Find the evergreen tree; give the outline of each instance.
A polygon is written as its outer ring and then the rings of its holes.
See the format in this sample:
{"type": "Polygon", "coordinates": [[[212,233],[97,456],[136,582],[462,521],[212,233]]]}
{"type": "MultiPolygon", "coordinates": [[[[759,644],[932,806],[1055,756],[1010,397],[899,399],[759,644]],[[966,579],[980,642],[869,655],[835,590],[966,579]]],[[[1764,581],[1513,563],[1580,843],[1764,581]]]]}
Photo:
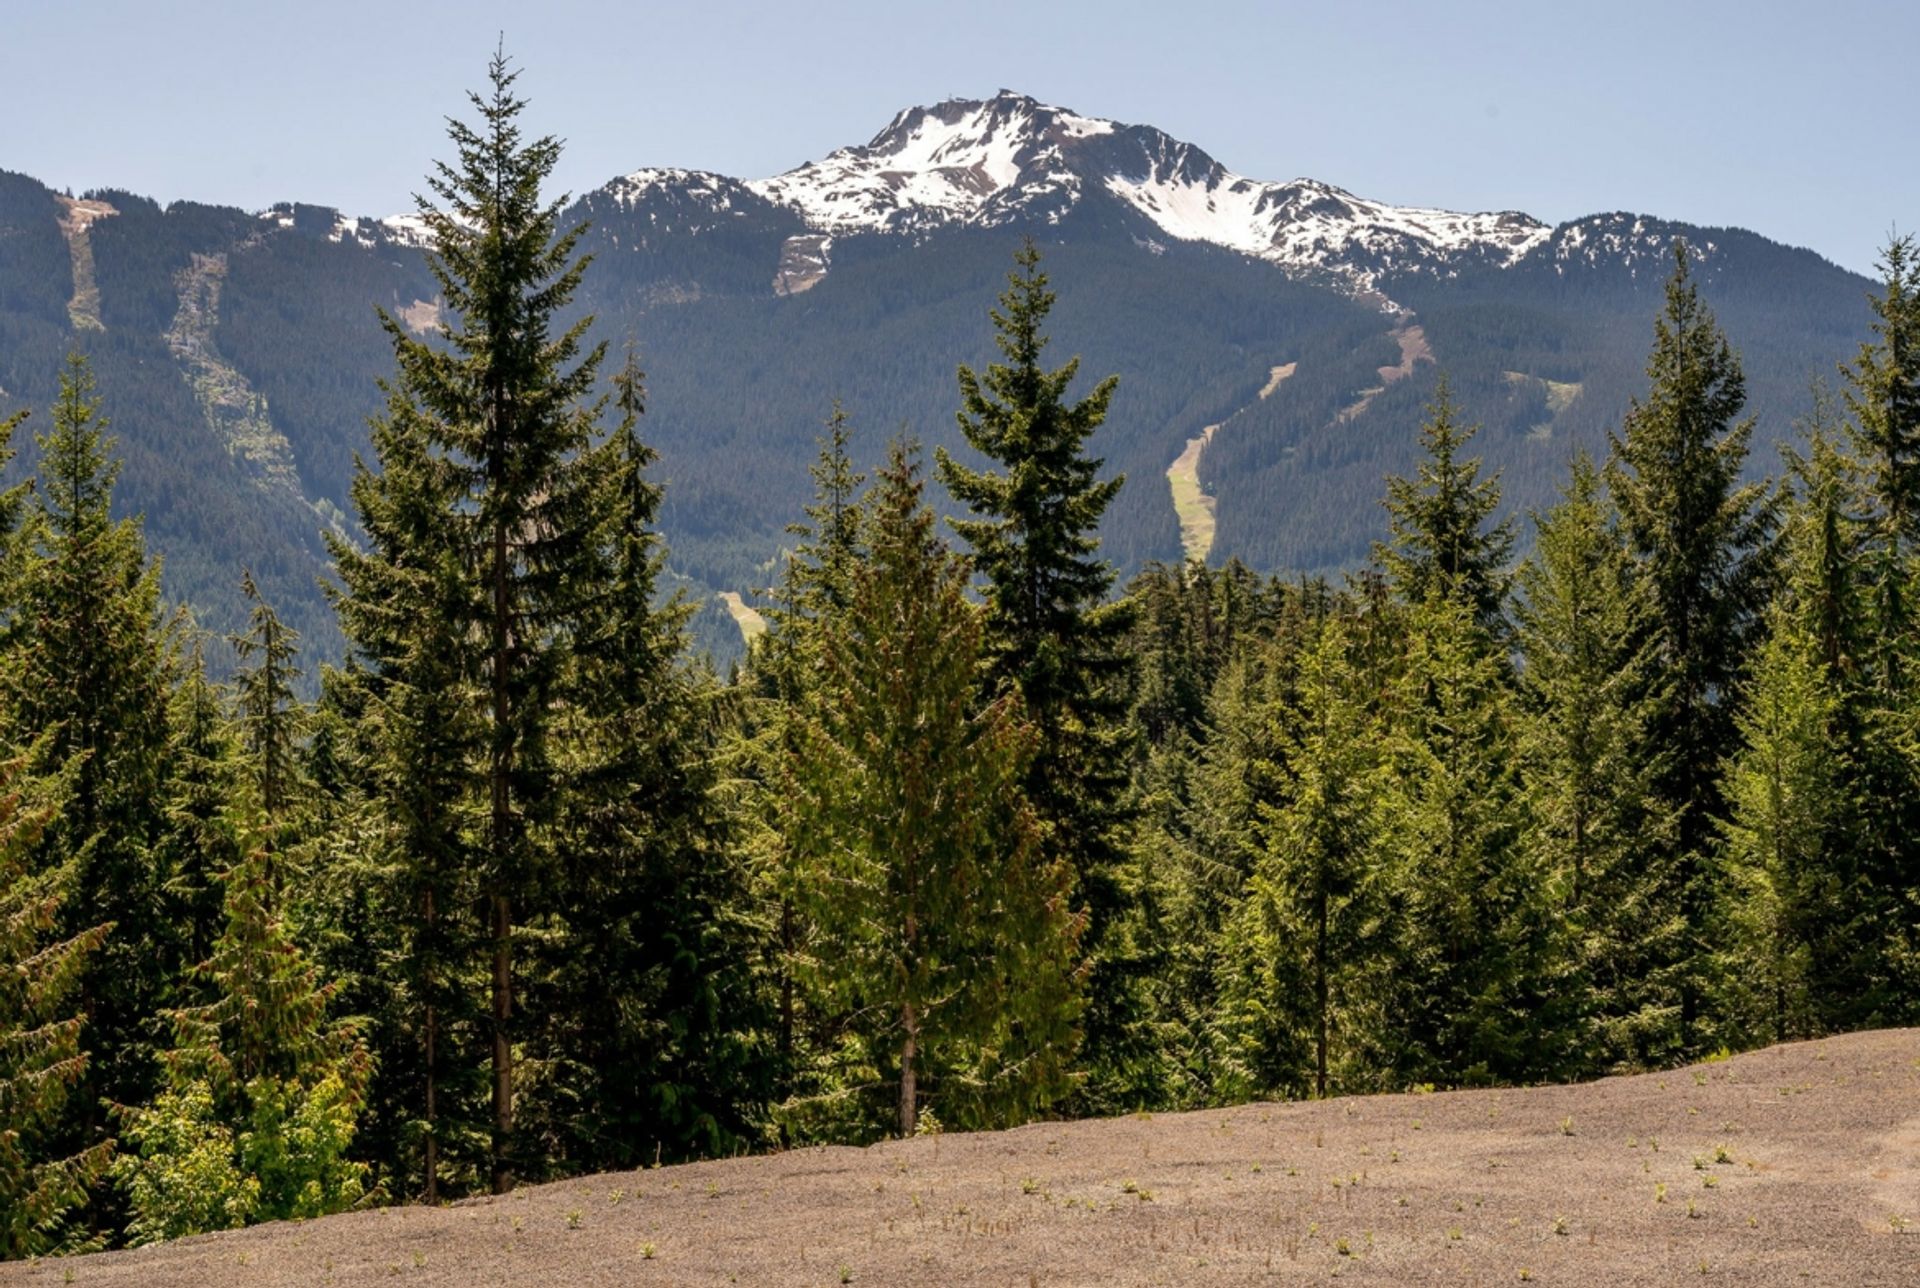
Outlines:
{"type": "Polygon", "coordinates": [[[80,979],[113,927],[103,922],[74,933],[61,932],[63,905],[84,902],[85,892],[77,888],[78,856],[34,863],[35,852],[67,784],[32,777],[26,756],[16,754],[0,766],[0,1261],[56,1252],[72,1245],[81,1233],[69,1222],[111,1160],[112,1142],[98,1139],[69,1154],[57,1153],[58,1128],[70,1099],[83,1084],[90,1054],[84,1049],[84,1019],[75,1006],[80,979]]]}
{"type": "Polygon", "coordinates": [[[1674,813],[1683,913],[1694,935],[1681,953],[1682,1042],[1692,1050],[1708,951],[1700,938],[1714,897],[1708,856],[1727,811],[1720,790],[1720,766],[1735,744],[1734,701],[1770,588],[1776,518],[1774,505],[1763,484],[1740,482],[1754,422],[1737,419],[1746,401],[1741,365],[1697,292],[1688,247],[1676,239],[1664,313],[1656,322],[1646,401],[1635,400],[1621,433],[1614,435],[1607,478],[1639,576],[1650,588],[1656,663],[1668,681],[1653,731],[1664,765],[1656,789],[1674,813]]]}
{"type": "Polygon", "coordinates": [[[1673,1057],[1678,1039],[1679,992],[1667,964],[1681,957],[1685,932],[1671,851],[1671,817],[1652,790],[1661,766],[1652,731],[1662,697],[1649,630],[1651,610],[1646,584],[1636,580],[1595,464],[1583,453],[1575,456],[1561,502],[1537,518],[1536,549],[1517,574],[1516,639],[1521,659],[1522,727],[1515,749],[1527,799],[1527,851],[1543,888],[1556,892],[1560,906],[1539,911],[1562,938],[1556,997],[1538,1012],[1544,1055],[1567,1071],[1648,1067],[1673,1057]]]}
{"type": "Polygon", "coordinates": [[[1875,635],[1871,648],[1875,682],[1883,694],[1891,693],[1902,681],[1902,663],[1915,650],[1913,607],[1907,596],[1914,546],[1920,542],[1920,264],[1912,237],[1894,237],[1882,255],[1884,290],[1872,299],[1874,339],[1864,343],[1854,363],[1843,368],[1848,384],[1849,433],[1864,476],[1870,589],[1875,635]]]}
{"type": "Polygon", "coordinates": [[[1772,629],[1759,650],[1747,698],[1737,718],[1743,744],[1729,763],[1726,791],[1733,810],[1727,823],[1724,861],[1728,871],[1726,1008],[1743,1040],[1777,1041],[1819,1035],[1835,1005],[1822,996],[1820,965],[1834,950],[1825,937],[1841,919],[1835,914],[1844,894],[1845,874],[1831,844],[1845,832],[1835,824],[1845,811],[1846,754],[1836,735],[1840,704],[1824,666],[1818,638],[1782,603],[1770,614],[1772,629]]]}
{"type": "Polygon", "coordinates": [[[1219,1046],[1229,1065],[1222,1087],[1229,1095],[1325,1095],[1365,1089],[1375,1078],[1384,1031],[1393,884],[1385,811],[1388,772],[1385,732],[1353,662],[1350,626],[1333,616],[1301,658],[1298,719],[1285,730],[1285,765],[1263,775],[1270,784],[1255,803],[1256,852],[1247,886],[1223,933],[1219,1046]]]}
{"type": "Polygon", "coordinates": [[[1850,438],[1859,469],[1857,574],[1866,608],[1859,641],[1859,672],[1847,690],[1846,722],[1853,735],[1852,784],[1848,794],[1859,816],[1852,846],[1859,859],[1849,917],[1857,955],[1844,980],[1822,980],[1822,996],[1830,989],[1853,1000],[1846,1014],[1852,1023],[1896,1023],[1920,1014],[1899,967],[1920,943],[1920,848],[1912,840],[1920,826],[1920,763],[1915,757],[1914,658],[1920,651],[1920,626],[1915,619],[1916,548],[1920,543],[1920,264],[1912,237],[1892,239],[1883,256],[1884,290],[1872,299],[1874,335],[1846,371],[1850,438]]]}
{"type": "Polygon", "coordinates": [[[1513,705],[1504,667],[1476,613],[1481,607],[1464,590],[1444,596],[1437,587],[1412,612],[1394,780],[1388,798],[1400,885],[1399,941],[1393,951],[1396,1000],[1393,1026],[1400,1069],[1414,1081],[1484,1082],[1540,1076],[1539,1005],[1553,991],[1545,973],[1551,950],[1550,898],[1533,857],[1521,847],[1526,818],[1516,755],[1513,705]]]}
{"type": "Polygon", "coordinates": [[[459,476],[429,453],[420,411],[397,389],[370,431],[380,470],[358,468],[352,491],[365,545],[329,539],[342,590],[335,597],[343,632],[355,650],[350,667],[328,674],[323,705],[350,729],[344,751],[362,787],[335,786],[333,809],[361,823],[362,843],[341,855],[342,872],[324,874],[336,904],[387,941],[371,954],[345,944],[329,964],[355,967],[354,1002],[376,1016],[377,1080],[372,1090],[372,1134],[387,1145],[385,1160],[400,1187],[437,1202],[443,1174],[459,1189],[486,1172],[488,1143],[474,1100],[485,1093],[476,1047],[483,1034],[472,967],[485,929],[472,913],[480,905],[473,768],[483,753],[483,695],[476,684],[465,561],[454,518],[459,476]]]}
{"type": "Polygon", "coordinates": [[[128,1151],[114,1163],[115,1176],[126,1187],[135,1213],[127,1232],[137,1244],[261,1221],[312,1218],[354,1207],[368,1197],[368,1165],[348,1158],[369,1072],[369,1057],[354,1024],[328,1021],[332,985],[322,985],[277,912],[264,846],[255,845],[225,879],[226,928],[204,968],[214,998],[203,1005],[174,1010],[175,1048],[167,1053],[165,1088],[149,1107],[123,1110],[128,1151]]]}
{"type": "Polygon", "coordinates": [[[108,1133],[98,1107],[104,1102],[139,1102],[149,1092],[156,1070],[154,1020],[165,1003],[175,960],[155,844],[163,824],[162,785],[168,739],[168,665],[158,607],[158,564],[147,559],[137,521],[111,516],[117,468],[87,361],[74,353],[63,371],[51,431],[38,437],[41,457],[36,490],[21,535],[17,609],[6,642],[7,705],[16,737],[45,739],[49,763],[73,765],[72,793],[41,841],[49,864],[77,855],[75,886],[85,896],[63,904],[59,934],[69,939],[106,920],[117,930],[87,961],[78,996],[88,1021],[85,1041],[92,1052],[84,1086],[69,1100],[74,1129],[92,1143],[108,1133]]]}
{"type": "Polygon", "coordinates": [[[165,824],[156,848],[157,865],[166,875],[166,894],[178,949],[174,974],[183,981],[207,960],[224,923],[222,877],[241,860],[240,842],[233,826],[231,807],[239,782],[239,748],[226,707],[228,695],[207,677],[201,641],[195,638],[172,694],[171,740],[166,759],[169,774],[164,785],[165,824]]]}
{"type": "Polygon", "coordinates": [[[836,399],[825,425],[825,435],[818,440],[819,456],[809,468],[815,487],[815,501],[803,508],[808,522],[790,525],[788,531],[799,539],[788,566],[795,609],[806,618],[837,612],[845,607],[858,550],[860,515],[857,496],[866,477],[852,468],[850,449],[854,430],[849,415],[836,399]]]}
{"type": "Polygon", "coordinates": [[[804,913],[802,859],[787,846],[778,798],[787,762],[795,755],[807,696],[819,678],[819,639],[829,617],[844,612],[862,550],[860,488],[866,479],[851,464],[852,421],[836,399],[810,469],[816,491],[803,520],[787,527],[796,540],[773,596],[770,631],[753,644],[748,694],[736,707],[727,734],[736,780],[734,796],[742,850],[748,855],[755,894],[768,925],[762,964],[763,990],[774,1012],[772,1101],[784,1107],[774,1125],[783,1144],[793,1138],[797,1105],[820,1106],[838,1085],[829,1015],[813,1012],[803,980],[815,930],[804,913]]]}
{"type": "Polygon", "coordinates": [[[632,355],[614,379],[621,420],[596,455],[608,498],[598,594],[583,612],[574,651],[573,705],[562,731],[568,764],[556,867],[556,914],[541,938],[539,978],[531,993],[544,1020],[538,1130],[568,1167],[604,1171],[669,1156],[712,1156],[736,1151],[752,1127],[744,1108],[764,1100],[764,1066],[752,1034],[765,1023],[752,992],[747,953],[752,941],[740,919],[746,877],[718,800],[715,767],[716,685],[684,659],[689,608],[678,596],[662,605],[657,592],[665,552],[657,528],[661,488],[645,476],[656,455],[637,433],[645,393],[632,355]]]}
{"type": "Polygon", "coordinates": [[[601,563],[596,543],[603,531],[601,473],[591,450],[601,407],[590,400],[605,347],[584,348],[588,317],[561,328],[558,320],[580,284],[586,261],[573,256],[584,228],[560,229],[564,200],[541,195],[561,151],[557,139],[524,140],[517,119],[526,106],[511,90],[518,75],[498,53],[489,67],[490,91],[470,96],[480,124],[449,123],[458,161],[439,166],[429,185],[445,209],[422,197],[419,210],[433,242],[429,262],[447,305],[446,335],[426,342],[383,314],[397,363],[390,431],[419,436],[404,465],[433,477],[425,495],[442,508],[433,523],[431,566],[447,594],[419,597],[406,611],[435,614],[457,675],[483,705],[455,725],[479,730],[484,754],[459,775],[455,799],[479,798],[478,832],[464,848],[485,893],[489,955],[490,1182],[496,1193],[511,1187],[515,1169],[513,1055],[516,1038],[515,918],[538,919],[536,869],[546,861],[559,804],[551,734],[564,706],[570,640],[601,563]]]}
{"type": "Polygon", "coordinates": [[[788,840],[807,865],[811,913],[821,930],[813,977],[879,1066],[895,1072],[898,1131],[913,1134],[926,1099],[944,1124],[981,1127],[1019,1121],[1059,1098],[1068,1088],[1080,983],[1077,942],[1083,922],[1068,910],[1070,872],[1038,846],[1036,822],[1019,788],[1033,747],[1014,692],[978,706],[974,687],[983,649],[982,615],[966,601],[967,567],[942,547],[911,450],[897,443],[871,494],[864,523],[866,558],[853,577],[846,611],[827,619],[821,642],[823,681],[809,702],[785,791],[788,840]]]}
{"type": "Polygon", "coordinates": [[[1471,606],[1477,623],[1490,633],[1501,634],[1514,538],[1511,519],[1489,525],[1500,504],[1499,478],[1479,479],[1480,458],[1461,459],[1461,453],[1477,432],[1477,427],[1461,427],[1449,384],[1443,376],[1420,432],[1424,455],[1414,478],[1392,477],[1387,482],[1390,541],[1376,547],[1376,557],[1406,604],[1420,604],[1432,595],[1461,598],[1471,606]]]}
{"type": "Polygon", "coordinates": [[[272,606],[263,599],[250,572],[242,572],[242,593],[251,605],[249,631],[230,639],[240,662],[236,675],[240,736],[245,750],[252,795],[270,830],[280,825],[299,796],[298,753],[303,713],[294,687],[301,674],[296,662],[300,635],[282,623],[272,606]]]}
{"type": "Polygon", "coordinates": [[[1016,691],[1040,741],[1025,782],[1048,851],[1067,858],[1090,919],[1086,943],[1093,965],[1085,1039],[1090,1106],[1129,1100],[1124,1067],[1137,1053],[1128,1029],[1137,1021],[1137,967],[1105,943],[1106,929],[1124,914],[1125,894],[1119,874],[1125,841],[1120,803],[1127,784],[1126,711],[1129,661],[1121,646],[1129,626],[1126,604],[1104,602],[1115,573],[1098,555],[1097,527],[1124,479],[1098,479],[1103,462],[1086,454],[1087,443],[1106,415],[1118,378],[1109,376],[1078,402],[1066,398],[1080,366],[1077,358],[1050,372],[1041,366],[1045,322],[1054,302],[1035,244],[1025,243],[993,316],[1002,357],[982,374],[961,366],[959,423],[966,442],[991,464],[978,470],[941,451],[936,455],[943,484],[971,516],[954,522],[986,584],[986,672],[989,697],[1016,691]]]}

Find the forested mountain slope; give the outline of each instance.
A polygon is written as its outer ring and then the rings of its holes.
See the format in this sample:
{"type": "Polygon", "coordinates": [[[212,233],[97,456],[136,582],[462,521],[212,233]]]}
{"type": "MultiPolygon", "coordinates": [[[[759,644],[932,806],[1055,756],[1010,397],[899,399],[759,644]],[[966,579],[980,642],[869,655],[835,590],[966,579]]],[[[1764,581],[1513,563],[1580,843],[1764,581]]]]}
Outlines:
{"type": "MultiPolygon", "coordinates": [[[[763,589],[801,502],[818,425],[837,396],[862,428],[862,464],[900,427],[956,451],[954,368],[994,357],[982,320],[1020,237],[1040,239],[1058,293],[1052,355],[1084,354],[1086,381],[1117,372],[1121,387],[1095,448],[1130,481],[1106,517],[1103,546],[1122,572],[1181,555],[1181,534],[1164,473],[1192,436],[1219,424],[1198,468],[1218,507],[1212,559],[1237,555],[1268,571],[1352,568],[1382,530],[1378,480],[1411,461],[1420,409],[1444,369],[1516,511],[1544,504],[1574,445],[1600,449],[1638,384],[1671,238],[1694,245],[1704,290],[1746,361],[1765,471],[1821,378],[1863,338],[1865,279],[1754,234],[1610,213],[1551,228],[1517,212],[1473,215],[1383,206],[1312,180],[1258,183],[1152,128],[1098,120],[1005,93],[904,111],[875,138],[769,180],[742,181],[694,171],[642,170],[580,196],[570,215],[593,223],[584,245],[597,257],[579,302],[605,340],[637,343],[649,375],[648,432],[661,449],[673,574],[705,606],[701,638],[724,651],[736,641],[716,593],[763,589]],[[1284,363],[1295,373],[1264,400],[1257,394],[1284,363]]],[[[60,356],[75,345],[90,352],[127,464],[122,495],[167,561],[167,587],[217,630],[236,625],[243,565],[325,656],[339,647],[317,586],[325,571],[320,531],[348,523],[346,489],[392,360],[375,306],[422,334],[436,325],[437,305],[412,216],[378,221],[296,203],[258,214],[101,190],[76,201],[22,175],[0,174],[0,412],[50,403],[60,356]]]]}

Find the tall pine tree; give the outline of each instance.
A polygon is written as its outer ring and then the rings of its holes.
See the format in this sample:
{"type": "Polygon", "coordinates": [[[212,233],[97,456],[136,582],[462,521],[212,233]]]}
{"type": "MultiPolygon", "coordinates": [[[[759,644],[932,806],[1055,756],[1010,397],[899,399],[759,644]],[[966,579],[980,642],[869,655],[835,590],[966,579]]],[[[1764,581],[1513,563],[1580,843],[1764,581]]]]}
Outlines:
{"type": "Polygon", "coordinates": [[[108,920],[116,931],[89,960],[79,988],[88,1023],[85,1041],[94,1053],[83,1088],[69,1101],[75,1128],[93,1142],[108,1134],[101,1104],[141,1102],[153,1087],[158,1042],[155,1019],[168,998],[175,955],[156,845],[164,823],[163,783],[168,739],[168,661],[159,609],[158,564],[147,558],[138,523],[112,516],[118,466],[87,361],[76,353],[66,362],[49,432],[38,437],[41,453],[36,489],[21,535],[17,610],[6,642],[7,706],[18,737],[45,738],[51,762],[73,764],[72,793],[41,841],[50,863],[79,855],[75,886],[87,896],[64,904],[59,933],[70,938],[108,920]]]}
{"type": "Polygon", "coordinates": [[[1686,925],[1681,916],[1672,849],[1672,817],[1652,787],[1662,766],[1652,732],[1662,696],[1650,634],[1651,607],[1647,584],[1637,581],[1596,465],[1583,453],[1575,456],[1561,501],[1538,518],[1534,552],[1517,573],[1516,640],[1520,656],[1521,730],[1516,749],[1526,795],[1529,859],[1560,905],[1540,910],[1562,940],[1554,994],[1538,1013],[1542,1046],[1564,1071],[1643,1068],[1673,1058],[1678,1044],[1679,991],[1670,964],[1682,958],[1686,925]]]}
{"type": "Polygon", "coordinates": [[[897,1089],[895,1124],[902,1136],[914,1133],[926,1100],[947,1125],[988,1126],[1019,1121],[1058,1099],[1069,1087],[1080,987],[1078,940],[1084,922],[1069,909],[1070,874],[1063,859],[1043,849],[1021,784],[1034,743],[1015,691],[978,705],[975,686],[983,649],[983,615],[967,601],[967,567],[941,544],[910,448],[896,444],[872,491],[865,520],[866,558],[852,577],[846,609],[827,619],[821,643],[824,680],[811,696],[789,769],[786,822],[790,844],[808,865],[805,888],[820,935],[813,977],[897,1089]]]}
{"type": "Polygon", "coordinates": [[[1047,851],[1068,859],[1090,920],[1086,942],[1093,964],[1085,1043],[1089,1105],[1125,1103],[1137,1010],[1135,968],[1105,933],[1123,914],[1127,897],[1119,873],[1123,857],[1129,659],[1121,646],[1129,626],[1126,604],[1105,602],[1115,573],[1098,555],[1097,528],[1124,479],[1099,479],[1104,462],[1086,453],[1089,441],[1105,417],[1118,379],[1110,376],[1077,402],[1067,396],[1080,367],[1077,357],[1050,372],[1042,366],[1046,319],[1055,301],[1035,244],[1026,242],[992,317],[1002,358],[983,373],[961,366],[959,426],[968,444],[990,464],[979,470],[940,450],[937,465],[948,491],[972,516],[953,522],[988,585],[985,652],[988,696],[1017,692],[1040,741],[1026,780],[1047,851]]]}
{"type": "MultiPolygon", "coordinates": [[[[585,347],[589,319],[559,324],[586,267],[574,254],[584,227],[560,228],[565,199],[549,199],[542,190],[561,153],[557,139],[524,139],[518,119],[527,105],[512,92],[518,75],[498,53],[489,67],[489,92],[470,96],[479,124],[449,123],[457,161],[440,164],[428,183],[442,207],[422,197],[419,210],[433,242],[429,263],[446,302],[445,336],[419,340],[391,317],[383,317],[397,360],[389,433],[418,436],[389,468],[404,467],[403,486],[425,485],[400,503],[437,508],[420,559],[383,552],[376,561],[430,567],[440,590],[408,604],[387,601],[383,610],[435,615],[448,662],[482,699],[481,711],[464,713],[484,745],[480,761],[456,772],[455,800],[478,797],[478,829],[463,849],[485,896],[489,950],[490,1183],[496,1192],[511,1187],[516,1163],[513,1060],[517,1036],[515,920],[538,916],[536,871],[545,861],[559,804],[551,734],[564,702],[572,635],[598,569],[604,492],[591,452],[601,405],[591,399],[605,347],[585,347]]],[[[378,571],[365,564],[345,577],[350,595],[382,593],[378,571]]],[[[350,610],[345,621],[356,646],[378,640],[350,610]]]]}
{"type": "Polygon", "coordinates": [[[84,1083],[89,1059],[76,995],[82,974],[113,928],[108,922],[70,933],[59,932],[64,905],[84,905],[86,892],[75,885],[80,866],[77,856],[35,863],[34,853],[68,784],[31,775],[28,756],[16,754],[0,765],[0,1262],[64,1249],[85,1233],[70,1221],[111,1161],[112,1141],[94,1139],[69,1154],[56,1147],[61,1119],[71,1097],[84,1083]]]}
{"type": "Polygon", "coordinates": [[[1735,746],[1734,705],[1772,584],[1776,507],[1763,484],[1741,482],[1754,422],[1738,419],[1747,399],[1741,364],[1698,294],[1689,247],[1678,239],[1648,367],[1649,394],[1632,405],[1622,431],[1614,435],[1607,476],[1638,576],[1649,585],[1655,657],[1667,683],[1653,729],[1663,768],[1655,788],[1674,815],[1681,911],[1692,933],[1675,965],[1680,974],[1682,1043],[1690,1050],[1697,1046],[1703,978],[1711,963],[1704,932],[1715,898],[1710,854],[1727,811],[1720,787],[1720,766],[1735,746]]]}

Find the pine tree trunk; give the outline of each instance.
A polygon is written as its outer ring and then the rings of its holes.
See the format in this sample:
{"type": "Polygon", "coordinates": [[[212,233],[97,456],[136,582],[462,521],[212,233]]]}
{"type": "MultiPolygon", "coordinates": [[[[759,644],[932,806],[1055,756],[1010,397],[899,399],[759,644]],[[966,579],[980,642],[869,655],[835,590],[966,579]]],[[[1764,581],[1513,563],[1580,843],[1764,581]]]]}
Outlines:
{"type": "Polygon", "coordinates": [[[492,1010],[493,1117],[492,1190],[501,1194],[511,1188],[512,1082],[510,1023],[512,1012],[511,948],[512,919],[508,890],[512,825],[509,785],[512,751],[512,733],[509,686],[510,646],[507,534],[504,524],[496,524],[492,536],[492,683],[493,751],[490,769],[491,827],[494,855],[492,1010]]]}
{"type": "Polygon", "coordinates": [[[424,1168],[424,1199],[431,1206],[438,1202],[437,1081],[437,1011],[434,1004],[435,988],[431,964],[431,955],[437,923],[437,911],[433,888],[430,884],[424,894],[424,919],[429,950],[428,965],[423,982],[423,995],[425,999],[424,1028],[425,1099],[424,1168]]]}
{"type": "Polygon", "coordinates": [[[902,1045],[899,1111],[900,1134],[903,1139],[913,1137],[917,1123],[917,1092],[915,1067],[917,1024],[912,1005],[908,1003],[903,1009],[903,1026],[906,1034],[902,1045]]]}
{"type": "Polygon", "coordinates": [[[1329,987],[1326,957],[1329,935],[1329,910],[1322,877],[1322,888],[1316,896],[1316,928],[1315,979],[1317,1019],[1315,1085],[1317,1098],[1325,1098],[1327,1091],[1328,1046],[1329,1042],[1329,987]]]}

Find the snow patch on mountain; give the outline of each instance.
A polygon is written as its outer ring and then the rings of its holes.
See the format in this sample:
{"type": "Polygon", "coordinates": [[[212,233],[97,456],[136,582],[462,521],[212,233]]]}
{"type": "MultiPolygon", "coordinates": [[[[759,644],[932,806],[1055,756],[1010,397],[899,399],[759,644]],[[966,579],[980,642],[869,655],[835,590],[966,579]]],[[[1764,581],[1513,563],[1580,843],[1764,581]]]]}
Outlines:
{"type": "Polygon", "coordinates": [[[1112,122],[1097,121],[1006,92],[987,101],[956,100],[903,111],[867,145],[845,148],[772,178],[748,182],[746,186],[768,200],[795,209],[817,230],[828,233],[915,232],[946,225],[997,225],[1021,212],[1056,218],[1077,201],[1083,181],[1067,164],[1061,144],[1113,132],[1112,122]]]}
{"type": "Polygon", "coordinates": [[[1222,247],[1294,269],[1329,273],[1364,291],[1399,271],[1448,272],[1455,257],[1474,256],[1511,264],[1551,237],[1551,228],[1519,212],[1464,213],[1370,201],[1307,178],[1281,184],[1254,180],[1230,172],[1199,149],[1156,130],[1093,118],[1004,90],[991,100],[956,100],[904,110],[866,145],[845,148],[780,175],[744,185],[769,201],[792,208],[815,230],[833,235],[866,232],[921,234],[940,227],[991,227],[1021,219],[1057,222],[1093,191],[1103,191],[1144,217],[1168,238],[1222,247]]]}

